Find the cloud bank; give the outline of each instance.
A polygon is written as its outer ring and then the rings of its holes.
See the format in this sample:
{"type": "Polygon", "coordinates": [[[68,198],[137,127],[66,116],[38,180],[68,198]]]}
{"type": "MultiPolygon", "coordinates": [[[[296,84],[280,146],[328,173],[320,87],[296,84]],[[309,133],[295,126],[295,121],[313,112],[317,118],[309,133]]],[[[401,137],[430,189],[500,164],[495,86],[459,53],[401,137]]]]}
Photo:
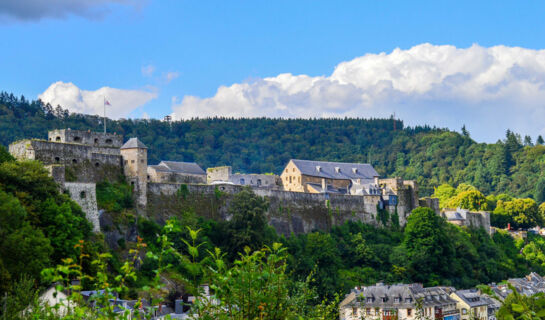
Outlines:
{"type": "Polygon", "coordinates": [[[115,4],[135,6],[139,6],[142,2],[141,0],[2,0],[0,3],[0,16],[11,19],[28,21],[39,20],[45,18],[64,19],[71,15],[74,15],[92,19],[102,18],[105,14],[109,13],[111,5],[115,4]]]}
{"type": "Polygon", "coordinates": [[[94,91],[82,90],[72,83],[67,83],[59,81],[50,85],[43,93],[37,97],[45,103],[49,103],[55,107],[59,105],[71,112],[78,113],[103,115],[104,99],[108,100],[111,105],[106,107],[106,115],[110,118],[118,119],[126,117],[133,111],[142,106],[158,96],[155,92],[136,90],[126,90],[107,87],[103,87],[94,91]]]}
{"type": "Polygon", "coordinates": [[[545,134],[543,122],[545,115],[545,50],[534,50],[516,47],[498,46],[487,48],[475,45],[465,49],[447,45],[420,44],[407,50],[396,49],[390,53],[369,54],[338,64],[331,75],[323,76],[294,75],[289,73],[227,86],[221,86],[213,97],[204,98],[193,96],[185,96],[180,103],[173,104],[173,114],[178,119],[213,116],[244,117],[342,117],[346,116],[377,117],[389,116],[393,113],[410,124],[426,124],[451,127],[458,130],[465,123],[472,133],[485,140],[494,140],[501,137],[506,127],[524,133],[545,134]]]}

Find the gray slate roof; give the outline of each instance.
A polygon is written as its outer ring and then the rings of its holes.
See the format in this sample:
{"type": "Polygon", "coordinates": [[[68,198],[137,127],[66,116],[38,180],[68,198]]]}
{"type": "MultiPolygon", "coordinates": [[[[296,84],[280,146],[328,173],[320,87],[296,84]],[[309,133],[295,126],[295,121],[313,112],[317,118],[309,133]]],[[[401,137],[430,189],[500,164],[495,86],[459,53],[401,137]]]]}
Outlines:
{"type": "Polygon", "coordinates": [[[473,289],[470,289],[466,290],[459,290],[454,293],[459,297],[467,304],[471,307],[475,307],[487,305],[488,301],[484,300],[478,292],[478,291],[473,289]]]}
{"type": "Polygon", "coordinates": [[[138,148],[142,148],[147,149],[147,147],[137,138],[131,138],[119,149],[125,149],[138,148]]]}
{"type": "Polygon", "coordinates": [[[462,221],[466,220],[462,216],[458,211],[453,211],[455,212],[450,211],[452,212],[445,212],[446,219],[449,221],[462,221]]]}
{"type": "Polygon", "coordinates": [[[300,171],[305,175],[331,179],[341,179],[345,180],[360,179],[366,179],[370,180],[379,175],[370,164],[350,163],[334,162],[316,161],[292,159],[291,160],[300,171]],[[336,167],[339,169],[337,173],[336,167]],[[319,172],[317,169],[319,167],[319,172]]]}
{"type": "Polygon", "coordinates": [[[184,162],[166,161],[162,161],[157,165],[149,166],[158,171],[167,172],[179,173],[199,175],[206,175],[205,171],[197,164],[194,162],[184,162]]]}

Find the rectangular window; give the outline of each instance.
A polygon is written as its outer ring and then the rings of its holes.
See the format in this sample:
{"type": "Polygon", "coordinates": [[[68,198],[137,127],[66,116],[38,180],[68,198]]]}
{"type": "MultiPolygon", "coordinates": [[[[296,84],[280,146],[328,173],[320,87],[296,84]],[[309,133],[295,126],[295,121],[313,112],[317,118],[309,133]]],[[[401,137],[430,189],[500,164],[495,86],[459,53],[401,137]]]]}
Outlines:
{"type": "Polygon", "coordinates": [[[131,160],[131,163],[135,163],[135,160],[131,160]]]}
{"type": "Polygon", "coordinates": [[[142,163],[144,163],[144,160],[142,159],[139,161],[142,163]]]}
{"type": "Polygon", "coordinates": [[[411,316],[412,314],[412,309],[410,308],[408,309],[407,310],[407,316],[411,316]]]}
{"type": "Polygon", "coordinates": [[[367,308],[366,310],[366,314],[369,315],[371,315],[371,308],[367,308]]]}

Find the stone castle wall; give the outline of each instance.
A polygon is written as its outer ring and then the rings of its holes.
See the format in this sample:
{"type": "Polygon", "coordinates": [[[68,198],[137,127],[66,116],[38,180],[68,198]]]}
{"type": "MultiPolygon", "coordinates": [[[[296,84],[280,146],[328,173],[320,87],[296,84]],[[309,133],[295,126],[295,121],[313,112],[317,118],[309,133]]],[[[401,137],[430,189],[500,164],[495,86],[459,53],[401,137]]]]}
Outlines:
{"type": "MultiPolygon", "coordinates": [[[[262,188],[252,188],[254,193],[269,200],[269,208],[267,214],[269,222],[279,233],[286,235],[310,232],[314,230],[329,230],[332,226],[342,224],[347,221],[358,221],[377,225],[377,207],[381,196],[360,196],[329,194],[315,194],[292,192],[262,188]]],[[[181,184],[148,183],[148,204],[147,215],[164,221],[171,216],[184,210],[195,210],[196,214],[215,219],[229,219],[227,210],[234,195],[242,190],[242,186],[224,184],[215,186],[209,185],[187,185],[187,195],[180,191],[181,184]]]]}
{"type": "Polygon", "coordinates": [[[54,142],[71,143],[75,143],[82,144],[99,147],[109,147],[120,148],[123,143],[123,136],[112,133],[108,133],[87,131],[64,129],[60,129],[58,130],[53,130],[48,132],[48,140],[54,142]]]}
{"type": "Polygon", "coordinates": [[[94,232],[99,232],[100,230],[99,215],[97,206],[96,193],[96,183],[65,182],[64,185],[64,189],[69,193],[71,198],[79,205],[86,214],[87,220],[92,223],[94,232]]]}

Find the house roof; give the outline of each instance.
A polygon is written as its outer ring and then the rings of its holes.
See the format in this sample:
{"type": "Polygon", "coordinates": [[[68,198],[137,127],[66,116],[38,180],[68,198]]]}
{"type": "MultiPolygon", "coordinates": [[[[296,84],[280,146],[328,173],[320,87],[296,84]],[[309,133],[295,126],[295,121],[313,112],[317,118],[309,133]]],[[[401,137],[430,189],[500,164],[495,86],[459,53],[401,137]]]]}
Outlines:
{"type": "Polygon", "coordinates": [[[361,179],[371,179],[380,176],[370,164],[333,162],[317,161],[290,159],[301,172],[304,175],[312,176],[331,179],[340,179],[344,180],[361,179]]]}
{"type": "Polygon", "coordinates": [[[454,293],[455,294],[463,301],[472,308],[485,305],[489,304],[487,303],[489,302],[482,298],[478,291],[471,289],[467,289],[469,290],[459,290],[454,293]]]}
{"type": "Polygon", "coordinates": [[[140,148],[147,149],[147,147],[137,138],[131,138],[119,149],[123,149],[140,148]]]}
{"type": "Polygon", "coordinates": [[[197,164],[194,162],[184,162],[166,161],[162,161],[157,165],[149,166],[157,171],[166,172],[180,173],[189,174],[202,175],[206,175],[205,171],[197,164]]]}
{"type": "Polygon", "coordinates": [[[449,221],[463,221],[465,220],[463,216],[457,211],[452,212],[452,211],[450,212],[445,212],[446,219],[449,221]]]}

